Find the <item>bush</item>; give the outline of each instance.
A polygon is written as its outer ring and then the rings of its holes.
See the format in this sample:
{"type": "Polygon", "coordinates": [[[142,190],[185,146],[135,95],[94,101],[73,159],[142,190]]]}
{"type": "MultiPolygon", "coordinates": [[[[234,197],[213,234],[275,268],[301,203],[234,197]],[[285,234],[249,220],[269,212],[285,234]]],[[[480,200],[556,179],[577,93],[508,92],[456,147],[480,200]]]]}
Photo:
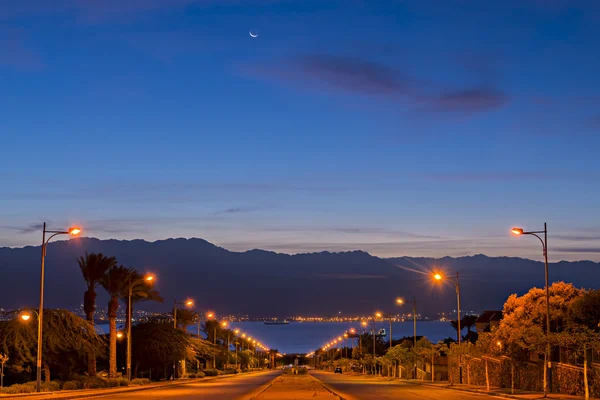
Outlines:
{"type": "Polygon", "coordinates": [[[119,386],[129,386],[129,381],[125,378],[118,378],[119,384],[119,386]]]}
{"type": "Polygon", "coordinates": [[[197,378],[203,378],[205,377],[205,373],[202,371],[200,371],[196,373],[195,376],[197,378]]]}
{"type": "Polygon", "coordinates": [[[80,386],[78,382],[74,380],[72,380],[64,383],[62,387],[62,390],[76,390],[80,388],[80,386]]]}
{"type": "MultiPolygon", "coordinates": [[[[58,381],[53,381],[49,382],[42,382],[41,389],[42,392],[54,392],[60,390],[60,382],[58,381]]],[[[34,386],[35,388],[35,383],[34,386]]]]}
{"type": "Polygon", "coordinates": [[[217,370],[206,370],[205,372],[204,370],[205,376],[217,376],[219,375],[219,371],[217,370]]]}
{"type": "Polygon", "coordinates": [[[235,369],[231,368],[229,369],[227,369],[223,371],[223,374],[236,374],[239,372],[235,369]]]}
{"type": "Polygon", "coordinates": [[[117,378],[108,378],[106,382],[106,386],[109,388],[119,387],[120,385],[119,379],[117,378]]]}
{"type": "Polygon", "coordinates": [[[151,383],[150,379],[145,378],[141,379],[137,378],[135,379],[134,379],[129,383],[132,385],[138,385],[136,386],[146,385],[151,383]]]}
{"type": "Polygon", "coordinates": [[[31,393],[35,392],[36,387],[35,383],[35,381],[33,385],[29,384],[15,384],[11,386],[3,388],[2,391],[3,394],[14,394],[31,393]]]}
{"type": "Polygon", "coordinates": [[[304,367],[300,368],[299,367],[298,374],[300,375],[304,375],[308,374],[308,369],[304,367]]]}
{"type": "Polygon", "coordinates": [[[84,381],[83,386],[84,389],[89,389],[106,388],[107,384],[105,380],[101,378],[97,377],[92,377],[84,381]]]}

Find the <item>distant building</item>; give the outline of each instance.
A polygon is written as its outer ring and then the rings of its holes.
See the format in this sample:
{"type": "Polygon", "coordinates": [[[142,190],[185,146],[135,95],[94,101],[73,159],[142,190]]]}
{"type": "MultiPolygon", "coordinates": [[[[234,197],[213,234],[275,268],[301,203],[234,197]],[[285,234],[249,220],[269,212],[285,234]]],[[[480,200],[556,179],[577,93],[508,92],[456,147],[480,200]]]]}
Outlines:
{"type": "Polygon", "coordinates": [[[487,332],[491,332],[498,328],[503,316],[501,311],[490,311],[488,310],[481,314],[476,321],[476,329],[478,334],[487,332]]]}

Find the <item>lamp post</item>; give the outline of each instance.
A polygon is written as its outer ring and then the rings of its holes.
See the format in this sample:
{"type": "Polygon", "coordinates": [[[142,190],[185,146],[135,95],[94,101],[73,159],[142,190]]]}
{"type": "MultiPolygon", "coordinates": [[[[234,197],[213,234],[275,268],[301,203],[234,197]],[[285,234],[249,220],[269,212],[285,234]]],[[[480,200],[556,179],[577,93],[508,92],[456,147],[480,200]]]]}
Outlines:
{"type": "Polygon", "coordinates": [[[236,370],[238,370],[238,335],[240,331],[239,329],[235,329],[234,331],[235,337],[234,336],[235,354],[236,366],[236,370]]]}
{"type": "MultiPolygon", "coordinates": [[[[178,302],[176,298],[174,299],[173,318],[173,325],[176,330],[177,328],[177,309],[178,305],[184,305],[188,307],[189,307],[193,306],[194,302],[193,301],[188,299],[184,302],[178,302]]],[[[174,360],[173,365],[173,380],[175,380],[176,372],[176,363],[174,360]]]]}
{"type": "Polygon", "coordinates": [[[41,264],[40,287],[40,298],[38,316],[38,333],[37,354],[36,367],[37,369],[36,388],[37,393],[41,391],[42,358],[42,342],[43,328],[42,330],[43,314],[44,288],[45,264],[45,259],[48,242],[54,237],[58,235],[70,235],[74,236],[81,233],[81,229],[77,227],[72,227],[65,231],[56,231],[46,230],[46,224],[44,221],[43,226],[43,233],[41,253],[41,264]],[[52,234],[46,241],[46,233],[52,234]]]}
{"type": "MultiPolygon", "coordinates": [[[[456,280],[449,278],[445,278],[439,273],[435,273],[433,277],[437,281],[444,281],[451,282],[455,286],[457,298],[457,328],[458,344],[460,349],[461,341],[461,318],[460,295],[459,274],[460,273],[456,272],[456,280]]],[[[462,374],[462,358],[459,353],[459,383],[463,383],[462,374]]]]}
{"type": "Polygon", "coordinates": [[[127,314],[128,318],[127,323],[127,340],[126,371],[127,379],[131,382],[131,357],[132,349],[131,351],[132,341],[131,329],[132,327],[132,294],[133,286],[144,282],[148,283],[152,283],[155,278],[152,274],[132,282],[130,277],[129,279],[128,296],[128,307],[127,314]]]}
{"type": "MultiPolygon", "coordinates": [[[[231,334],[230,330],[228,333],[226,357],[227,357],[226,362],[226,368],[230,367],[229,366],[229,358],[230,340],[230,332],[231,334]]],[[[224,328],[226,328],[228,324],[226,323],[228,322],[224,321],[220,325],[224,328]]]]}
{"type": "MultiPolygon", "coordinates": [[[[213,343],[216,347],[216,338],[217,328],[217,324],[216,320],[214,324],[213,335],[213,343]]],[[[215,313],[211,312],[210,311],[207,315],[206,314],[207,320],[211,320],[216,318],[216,317],[215,313]]],[[[217,370],[216,369],[216,353],[213,357],[213,369],[217,370]]]]}
{"type": "Polygon", "coordinates": [[[367,325],[368,325],[366,321],[362,321],[361,324],[362,328],[363,328],[360,334],[359,335],[359,352],[361,353],[361,357],[363,356],[362,353],[362,335],[365,333],[367,325]]]}
{"type": "Polygon", "coordinates": [[[377,312],[374,314],[373,321],[373,361],[375,368],[375,374],[377,374],[377,366],[375,362],[376,354],[376,318],[381,318],[382,316],[381,312],[377,312]]]}
{"type": "Polygon", "coordinates": [[[346,353],[345,359],[346,358],[347,360],[348,356],[348,351],[347,342],[348,336],[349,338],[348,332],[345,332],[343,336],[344,338],[344,345],[346,353]]]}
{"type": "Polygon", "coordinates": [[[547,237],[547,224],[544,223],[544,231],[532,231],[526,232],[521,228],[512,228],[511,231],[515,236],[530,235],[537,237],[540,241],[542,245],[545,267],[546,316],[546,351],[544,363],[544,397],[547,397],[547,393],[552,391],[552,378],[550,366],[550,340],[549,342],[550,334],[550,310],[549,281],[548,260],[547,237]],[[537,234],[544,234],[544,239],[543,239],[537,234]]]}
{"type": "MultiPolygon", "coordinates": [[[[412,301],[406,301],[400,298],[397,298],[396,301],[397,304],[400,305],[407,303],[412,303],[413,307],[413,347],[415,352],[416,352],[417,342],[417,317],[416,306],[417,304],[415,296],[412,301]]],[[[413,372],[415,380],[417,375],[416,373],[417,371],[416,360],[415,358],[414,365],[414,370],[413,372]]]]}

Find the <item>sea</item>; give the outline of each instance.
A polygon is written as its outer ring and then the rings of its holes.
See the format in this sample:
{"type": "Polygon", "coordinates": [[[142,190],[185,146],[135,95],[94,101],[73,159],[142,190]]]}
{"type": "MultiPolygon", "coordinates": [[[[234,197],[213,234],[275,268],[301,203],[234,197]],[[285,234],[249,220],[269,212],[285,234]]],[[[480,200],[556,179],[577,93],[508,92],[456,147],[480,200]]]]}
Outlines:
{"type": "MultiPolygon", "coordinates": [[[[281,353],[309,353],[322,346],[328,342],[342,335],[353,327],[359,333],[363,331],[360,323],[342,322],[299,322],[291,321],[286,325],[266,325],[262,322],[246,322],[234,322],[230,323],[229,329],[237,329],[270,348],[276,349],[281,353]]],[[[424,336],[434,343],[449,337],[456,337],[456,332],[449,321],[417,321],[417,336],[424,336]]],[[[392,333],[394,340],[407,336],[413,337],[413,321],[393,322],[392,327],[392,333]]],[[[376,323],[376,330],[384,329],[389,336],[389,322],[384,321],[376,323]]],[[[101,324],[97,326],[99,333],[108,333],[108,325],[101,324]]],[[[357,345],[356,339],[347,339],[347,346],[357,345]]],[[[190,326],[188,329],[190,333],[196,333],[196,326],[190,326]]],[[[367,328],[370,333],[372,327],[372,321],[367,328]]],[[[122,324],[118,324],[118,329],[122,329],[122,324]]]]}

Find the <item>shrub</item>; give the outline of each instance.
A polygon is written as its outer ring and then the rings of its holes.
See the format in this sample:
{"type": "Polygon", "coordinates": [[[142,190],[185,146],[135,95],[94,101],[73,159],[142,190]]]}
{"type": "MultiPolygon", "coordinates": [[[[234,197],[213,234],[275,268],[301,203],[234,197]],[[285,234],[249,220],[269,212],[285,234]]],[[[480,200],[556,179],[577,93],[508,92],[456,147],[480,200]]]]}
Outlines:
{"type": "Polygon", "coordinates": [[[8,387],[3,388],[2,393],[7,394],[14,394],[31,393],[35,392],[36,386],[35,388],[35,383],[34,381],[34,385],[22,384],[15,384],[8,387]]]}
{"type": "Polygon", "coordinates": [[[219,375],[219,371],[217,370],[206,370],[205,372],[204,370],[205,376],[217,376],[219,375]]]}
{"type": "Polygon", "coordinates": [[[80,388],[80,386],[78,382],[74,380],[70,380],[70,381],[65,382],[62,387],[62,390],[76,390],[80,388]]]}
{"type": "Polygon", "coordinates": [[[200,371],[196,373],[195,376],[197,378],[203,378],[205,377],[205,373],[202,371],[200,371]]]}
{"type": "Polygon", "coordinates": [[[106,388],[107,384],[105,380],[101,378],[97,377],[91,377],[84,381],[83,386],[83,388],[88,389],[106,388]]]}
{"type": "Polygon", "coordinates": [[[132,385],[136,385],[138,386],[150,384],[151,382],[150,380],[146,378],[141,379],[139,378],[135,378],[137,379],[133,379],[130,383],[132,385]]]}
{"type": "Polygon", "coordinates": [[[118,378],[119,384],[119,386],[129,386],[129,381],[125,378],[118,378]]]}
{"type": "Polygon", "coordinates": [[[231,368],[229,369],[227,369],[223,371],[223,374],[236,374],[239,372],[235,369],[231,368]]]}
{"type": "Polygon", "coordinates": [[[42,382],[41,389],[42,392],[54,392],[60,390],[60,382],[58,381],[53,381],[49,382],[42,382]]]}
{"type": "Polygon", "coordinates": [[[106,386],[110,388],[117,387],[121,386],[118,378],[108,378],[106,382],[106,386]]]}
{"type": "Polygon", "coordinates": [[[299,367],[298,374],[303,375],[308,374],[308,369],[304,367],[300,368],[299,367]]]}

